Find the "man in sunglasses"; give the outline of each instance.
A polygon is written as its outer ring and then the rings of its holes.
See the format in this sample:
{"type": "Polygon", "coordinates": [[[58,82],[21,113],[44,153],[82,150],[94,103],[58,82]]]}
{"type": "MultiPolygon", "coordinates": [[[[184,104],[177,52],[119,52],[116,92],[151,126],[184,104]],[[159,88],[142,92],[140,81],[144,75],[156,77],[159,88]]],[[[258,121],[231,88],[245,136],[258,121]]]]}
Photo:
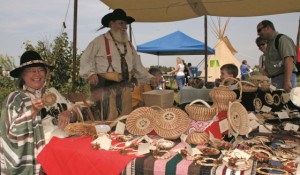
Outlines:
{"type": "Polygon", "coordinates": [[[295,64],[296,62],[296,52],[295,45],[292,39],[285,35],[280,34],[276,31],[274,26],[272,22],[267,20],[262,20],[257,26],[257,32],[260,37],[268,41],[268,45],[265,54],[266,58],[264,64],[267,75],[271,78],[271,82],[279,89],[283,89],[287,92],[290,92],[292,88],[297,86],[297,79],[296,74],[298,70],[297,69],[295,64]]]}

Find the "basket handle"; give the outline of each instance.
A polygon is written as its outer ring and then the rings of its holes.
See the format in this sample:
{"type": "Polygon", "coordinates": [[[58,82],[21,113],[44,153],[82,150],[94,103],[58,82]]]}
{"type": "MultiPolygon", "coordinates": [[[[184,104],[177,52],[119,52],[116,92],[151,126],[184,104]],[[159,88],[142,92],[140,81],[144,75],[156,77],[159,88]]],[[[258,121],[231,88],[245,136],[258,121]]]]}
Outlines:
{"type": "Polygon", "coordinates": [[[251,86],[256,87],[256,85],[248,81],[240,81],[242,85],[243,83],[246,84],[247,84],[251,86]]]}
{"type": "Polygon", "coordinates": [[[211,107],[208,103],[201,99],[196,99],[198,100],[195,100],[188,105],[190,106],[197,102],[200,102],[206,106],[206,107],[211,108],[211,107]]]}
{"type": "Polygon", "coordinates": [[[116,119],[109,125],[111,128],[115,126],[118,122],[119,121],[125,119],[126,119],[130,116],[129,115],[125,115],[116,119]]]}
{"type": "Polygon", "coordinates": [[[221,84],[224,86],[224,84],[226,81],[227,80],[231,80],[229,79],[236,81],[237,81],[237,82],[240,87],[240,95],[238,100],[241,101],[242,95],[242,88],[241,81],[238,80],[238,79],[231,77],[227,77],[229,78],[225,78],[222,82],[221,84]]]}

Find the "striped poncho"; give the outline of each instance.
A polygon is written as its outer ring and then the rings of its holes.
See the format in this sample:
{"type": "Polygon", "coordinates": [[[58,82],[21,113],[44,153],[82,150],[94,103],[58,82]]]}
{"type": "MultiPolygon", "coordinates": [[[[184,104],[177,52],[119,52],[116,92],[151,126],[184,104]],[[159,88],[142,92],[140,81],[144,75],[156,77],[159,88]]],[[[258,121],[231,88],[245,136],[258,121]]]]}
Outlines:
{"type": "Polygon", "coordinates": [[[39,152],[41,151],[45,144],[44,138],[43,129],[40,116],[38,116],[33,120],[31,115],[31,98],[21,91],[15,91],[11,93],[3,103],[2,111],[0,121],[0,146],[1,174],[38,174],[40,170],[40,165],[36,158],[39,152]]]}

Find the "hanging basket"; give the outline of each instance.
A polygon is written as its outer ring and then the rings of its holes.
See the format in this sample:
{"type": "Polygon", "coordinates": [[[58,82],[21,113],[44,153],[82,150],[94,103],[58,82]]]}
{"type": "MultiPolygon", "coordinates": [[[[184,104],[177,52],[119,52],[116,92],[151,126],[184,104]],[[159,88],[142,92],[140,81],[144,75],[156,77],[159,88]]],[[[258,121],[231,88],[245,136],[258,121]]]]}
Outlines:
{"type": "Polygon", "coordinates": [[[199,99],[192,102],[188,105],[185,108],[185,109],[188,114],[189,118],[190,118],[197,121],[206,121],[211,120],[214,116],[218,114],[218,111],[216,107],[212,107],[207,103],[203,100],[199,99]],[[203,104],[194,104],[198,102],[200,102],[203,104]]]}

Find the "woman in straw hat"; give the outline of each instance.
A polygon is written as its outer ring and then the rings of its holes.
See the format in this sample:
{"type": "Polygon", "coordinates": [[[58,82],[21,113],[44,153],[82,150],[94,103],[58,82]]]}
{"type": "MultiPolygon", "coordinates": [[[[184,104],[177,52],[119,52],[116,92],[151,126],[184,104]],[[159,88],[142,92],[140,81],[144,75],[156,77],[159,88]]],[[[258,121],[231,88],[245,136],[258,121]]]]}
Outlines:
{"type": "Polygon", "coordinates": [[[11,92],[3,103],[2,111],[0,121],[0,147],[1,169],[1,174],[40,174],[41,166],[36,158],[39,153],[52,136],[65,137],[66,135],[62,129],[72,120],[76,117],[72,107],[72,103],[66,100],[56,89],[53,88],[45,89],[45,83],[51,69],[51,66],[47,65],[38,53],[34,51],[25,51],[20,58],[20,66],[10,72],[11,77],[18,78],[19,84],[19,89],[13,92],[11,92]]]}

